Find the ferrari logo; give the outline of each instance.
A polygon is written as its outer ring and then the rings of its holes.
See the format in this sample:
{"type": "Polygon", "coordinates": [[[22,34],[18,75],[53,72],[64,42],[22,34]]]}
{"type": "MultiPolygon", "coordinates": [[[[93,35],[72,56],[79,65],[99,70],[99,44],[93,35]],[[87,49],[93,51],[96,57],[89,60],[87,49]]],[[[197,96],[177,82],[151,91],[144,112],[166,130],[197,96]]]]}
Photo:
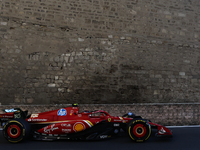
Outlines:
{"type": "Polygon", "coordinates": [[[108,122],[111,122],[111,118],[108,118],[108,122]]]}

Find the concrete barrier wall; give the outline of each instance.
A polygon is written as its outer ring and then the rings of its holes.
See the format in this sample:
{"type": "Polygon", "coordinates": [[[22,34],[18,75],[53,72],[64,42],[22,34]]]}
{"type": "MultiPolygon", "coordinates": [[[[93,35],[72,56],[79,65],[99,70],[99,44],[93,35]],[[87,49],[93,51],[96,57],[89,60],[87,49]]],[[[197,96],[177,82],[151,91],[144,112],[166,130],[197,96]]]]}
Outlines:
{"type": "MultiPolygon", "coordinates": [[[[110,115],[118,116],[122,116],[128,112],[132,112],[146,119],[150,119],[152,122],[164,125],[195,125],[200,124],[200,103],[178,103],[174,104],[152,103],[146,104],[148,103],[144,104],[93,104],[81,104],[79,105],[80,109],[80,112],[84,110],[88,110],[90,111],[95,110],[99,110],[99,109],[107,111],[110,115]]],[[[71,104],[67,104],[63,105],[1,105],[0,108],[0,113],[3,113],[2,109],[19,107],[23,110],[28,110],[30,114],[31,113],[37,113],[61,108],[71,106],[71,104]]]]}

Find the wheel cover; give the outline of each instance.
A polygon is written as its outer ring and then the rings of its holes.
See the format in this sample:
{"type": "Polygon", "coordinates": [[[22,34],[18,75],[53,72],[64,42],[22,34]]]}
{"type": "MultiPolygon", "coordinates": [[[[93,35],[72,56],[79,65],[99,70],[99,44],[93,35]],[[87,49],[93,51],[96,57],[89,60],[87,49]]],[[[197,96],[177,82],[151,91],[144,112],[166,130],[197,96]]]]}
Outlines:
{"type": "Polygon", "coordinates": [[[21,130],[19,126],[15,125],[10,125],[7,129],[7,135],[8,133],[9,137],[14,138],[18,138],[21,134],[21,130]]]}
{"type": "Polygon", "coordinates": [[[147,131],[146,127],[142,124],[138,124],[134,126],[133,129],[133,133],[136,137],[140,138],[145,136],[147,132],[147,131]]]}

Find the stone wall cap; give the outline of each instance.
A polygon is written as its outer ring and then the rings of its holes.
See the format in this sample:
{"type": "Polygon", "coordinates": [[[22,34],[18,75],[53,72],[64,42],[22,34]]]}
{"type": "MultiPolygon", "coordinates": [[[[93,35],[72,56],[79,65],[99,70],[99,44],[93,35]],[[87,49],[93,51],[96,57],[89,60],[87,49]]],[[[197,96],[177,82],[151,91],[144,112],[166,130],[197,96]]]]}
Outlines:
{"type": "MultiPolygon", "coordinates": [[[[200,105],[200,103],[133,103],[131,104],[79,104],[79,106],[88,106],[86,105],[90,106],[89,105],[93,106],[108,105],[118,106],[125,105],[123,106],[134,105],[200,105]]],[[[49,104],[44,105],[46,104],[42,105],[44,104],[40,105],[25,105],[21,104],[23,105],[0,105],[1,106],[16,107],[14,106],[19,107],[19,106],[24,107],[39,106],[46,106],[50,107],[61,106],[59,107],[65,106],[63,107],[68,106],[72,106],[72,104],[51,104],[47,105],[49,104]]]]}

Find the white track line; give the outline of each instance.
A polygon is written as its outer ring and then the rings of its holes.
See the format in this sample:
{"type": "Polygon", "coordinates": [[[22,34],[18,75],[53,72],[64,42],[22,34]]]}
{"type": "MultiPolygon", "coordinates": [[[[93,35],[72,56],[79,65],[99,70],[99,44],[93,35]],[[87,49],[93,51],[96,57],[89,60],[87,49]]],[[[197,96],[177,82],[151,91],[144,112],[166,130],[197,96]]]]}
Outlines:
{"type": "Polygon", "coordinates": [[[200,127],[200,125],[187,125],[183,126],[165,126],[168,128],[191,128],[200,127]]]}

